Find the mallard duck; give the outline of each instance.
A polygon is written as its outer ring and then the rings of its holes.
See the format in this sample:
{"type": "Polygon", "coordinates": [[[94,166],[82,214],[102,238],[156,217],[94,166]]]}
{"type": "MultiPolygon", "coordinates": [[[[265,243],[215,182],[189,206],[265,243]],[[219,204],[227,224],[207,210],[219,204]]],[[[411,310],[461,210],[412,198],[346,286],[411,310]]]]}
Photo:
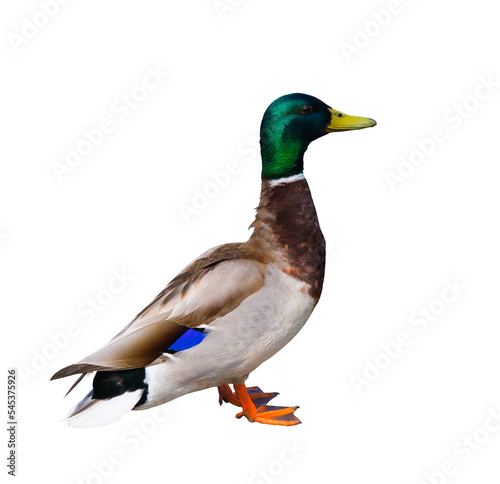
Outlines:
{"type": "Polygon", "coordinates": [[[303,173],[303,156],[309,144],[326,133],[367,128],[377,124],[373,119],[347,115],[330,107],[320,100],[309,95],[296,93],[279,97],[266,109],[261,126],[262,183],[260,199],[250,238],[246,242],[224,244],[209,250],[193,261],[173,279],[157,297],[105,346],[78,362],[59,370],[51,379],[80,374],[70,391],[87,374],[95,372],[92,391],[70,411],[67,421],[71,426],[86,427],[103,425],[117,420],[130,410],[143,410],[168,402],[189,393],[214,387],[218,388],[220,404],[227,402],[242,408],[236,417],[245,417],[251,422],[287,426],[301,423],[294,413],[298,406],[278,407],[267,405],[278,393],[263,392],[259,387],[246,387],[245,382],[251,372],[285,346],[301,329],[318,303],[322,290],[325,265],[325,242],[308,185],[303,173]]]}

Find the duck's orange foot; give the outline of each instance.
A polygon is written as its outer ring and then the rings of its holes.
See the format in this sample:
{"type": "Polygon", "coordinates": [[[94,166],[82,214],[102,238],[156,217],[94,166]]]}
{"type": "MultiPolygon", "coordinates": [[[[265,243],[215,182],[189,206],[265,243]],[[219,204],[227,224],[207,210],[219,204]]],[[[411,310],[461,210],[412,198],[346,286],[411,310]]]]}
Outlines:
{"type": "Polygon", "coordinates": [[[236,415],[236,418],[240,418],[244,416],[251,422],[258,422],[264,424],[290,426],[300,424],[301,422],[294,414],[295,410],[299,408],[298,406],[292,407],[284,407],[263,405],[255,409],[255,412],[247,412],[244,410],[236,415]]]}
{"type": "Polygon", "coordinates": [[[265,424],[287,426],[296,425],[302,422],[293,414],[298,407],[281,407],[269,406],[266,404],[278,394],[276,393],[266,393],[257,387],[246,388],[245,384],[234,384],[235,392],[232,392],[229,385],[218,387],[219,391],[219,400],[220,404],[225,401],[233,404],[242,407],[242,412],[237,413],[236,418],[240,418],[244,416],[251,422],[257,422],[265,424]]]}
{"type": "MultiPolygon", "coordinates": [[[[257,407],[264,405],[268,403],[280,393],[273,392],[264,392],[258,387],[255,386],[246,388],[247,393],[253,403],[257,407]]],[[[221,406],[223,402],[230,403],[236,406],[242,407],[242,404],[236,392],[232,391],[229,385],[226,384],[218,387],[219,395],[219,403],[221,406]]]]}

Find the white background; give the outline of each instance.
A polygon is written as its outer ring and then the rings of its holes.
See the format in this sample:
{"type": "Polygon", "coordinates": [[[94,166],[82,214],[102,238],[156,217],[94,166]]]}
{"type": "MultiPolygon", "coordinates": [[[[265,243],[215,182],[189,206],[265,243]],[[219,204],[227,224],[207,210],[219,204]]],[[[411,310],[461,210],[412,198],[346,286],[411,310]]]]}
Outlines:
{"type": "Polygon", "coordinates": [[[24,0],[2,5],[2,108],[0,249],[3,340],[2,359],[25,374],[19,385],[19,441],[18,482],[88,483],[181,482],[330,482],[352,484],[499,483],[500,432],[482,430],[500,406],[499,298],[499,116],[498,16],[492,2],[416,1],[233,1],[218,12],[211,0],[176,1],[69,1],[33,34],[23,18],[44,23],[39,2],[24,0]],[[377,119],[378,126],[369,130],[333,134],[314,142],[306,154],[306,173],[329,248],[323,298],[303,331],[281,352],[250,375],[249,384],[280,393],[276,405],[300,405],[301,426],[286,429],[235,420],[236,407],[218,405],[216,389],[189,395],[165,406],[169,412],[132,412],[112,426],[86,430],[68,428],[60,422],[76,396],[62,400],[71,380],[48,382],[51,374],[102,346],[148,303],[183,266],[210,246],[247,239],[260,188],[260,164],[250,140],[257,136],[261,117],[271,100],[291,92],[306,92],[345,112],[377,119]],[[59,182],[53,167],[65,162],[68,146],[73,148],[106,117],[115,128],[59,182]],[[116,109],[121,96],[140,86],[147,70],[159,68],[170,74],[122,119],[116,109]],[[96,312],[81,313],[87,297],[104,296],[116,270],[134,276],[96,312]],[[373,361],[388,365],[357,393],[351,379],[373,361]],[[410,156],[421,162],[391,190],[385,176],[410,156]],[[179,204],[192,205],[196,190],[211,190],[211,197],[197,215],[183,218],[179,204]],[[415,154],[417,140],[428,138],[439,128],[446,137],[428,156],[415,154]],[[430,306],[439,313],[423,332],[408,323],[416,311],[430,306]],[[380,345],[396,341],[401,331],[409,334],[413,341],[388,360],[380,345]],[[209,174],[223,171],[231,160],[237,169],[224,188],[214,189],[209,174]],[[438,302],[447,280],[465,287],[451,303],[438,302]],[[479,87],[481,78],[497,80],[491,92],[479,87]],[[463,437],[472,435],[474,450],[468,455],[463,437]],[[69,323],[78,334],[62,336],[69,323]],[[435,474],[444,465],[453,475],[435,474]],[[388,14],[372,15],[390,7],[396,13],[388,14]],[[346,43],[358,50],[346,56],[346,43]],[[464,115],[453,113],[465,102],[464,115]]]}

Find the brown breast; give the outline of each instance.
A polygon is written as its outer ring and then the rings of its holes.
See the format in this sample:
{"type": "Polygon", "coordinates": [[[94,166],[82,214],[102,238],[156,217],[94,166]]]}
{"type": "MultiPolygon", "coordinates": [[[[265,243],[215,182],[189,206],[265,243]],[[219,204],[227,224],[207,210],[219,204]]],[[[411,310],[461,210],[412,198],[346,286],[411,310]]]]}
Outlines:
{"type": "Polygon", "coordinates": [[[250,246],[257,247],[280,264],[282,270],[296,278],[305,282],[309,285],[309,294],[318,301],[321,294],[324,276],[325,262],[325,241],[320,228],[316,212],[307,181],[303,178],[293,182],[280,184],[272,186],[269,181],[263,181],[260,201],[257,211],[256,219],[252,224],[254,232],[248,242],[250,246]]]}

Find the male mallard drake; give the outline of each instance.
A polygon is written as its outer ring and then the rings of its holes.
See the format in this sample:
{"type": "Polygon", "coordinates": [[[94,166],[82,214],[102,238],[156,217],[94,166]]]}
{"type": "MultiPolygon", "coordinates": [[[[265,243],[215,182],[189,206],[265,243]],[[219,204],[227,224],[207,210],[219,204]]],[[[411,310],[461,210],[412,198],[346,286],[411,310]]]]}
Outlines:
{"type": "Polygon", "coordinates": [[[346,115],[331,108],[317,98],[303,94],[290,94],[275,100],[265,112],[261,126],[262,189],[252,234],[247,242],[221,245],[207,251],[189,265],[127,326],[106,345],[86,358],[57,372],[52,379],[81,374],[75,385],[87,374],[94,372],[93,388],[83,400],[73,408],[67,422],[76,427],[98,426],[118,420],[126,411],[145,409],[165,403],[188,393],[218,386],[220,403],[226,401],[243,408],[237,417],[245,416],[251,422],[293,426],[301,421],[293,414],[297,407],[273,407],[266,405],[277,393],[264,393],[258,387],[247,388],[244,383],[251,372],[286,345],[300,330],[311,314],[321,296],[325,264],[325,244],[309,188],[303,174],[303,156],[310,142],[330,132],[367,128],[377,124],[371,119],[346,115]],[[234,384],[234,393],[228,385],[234,384]]]}

